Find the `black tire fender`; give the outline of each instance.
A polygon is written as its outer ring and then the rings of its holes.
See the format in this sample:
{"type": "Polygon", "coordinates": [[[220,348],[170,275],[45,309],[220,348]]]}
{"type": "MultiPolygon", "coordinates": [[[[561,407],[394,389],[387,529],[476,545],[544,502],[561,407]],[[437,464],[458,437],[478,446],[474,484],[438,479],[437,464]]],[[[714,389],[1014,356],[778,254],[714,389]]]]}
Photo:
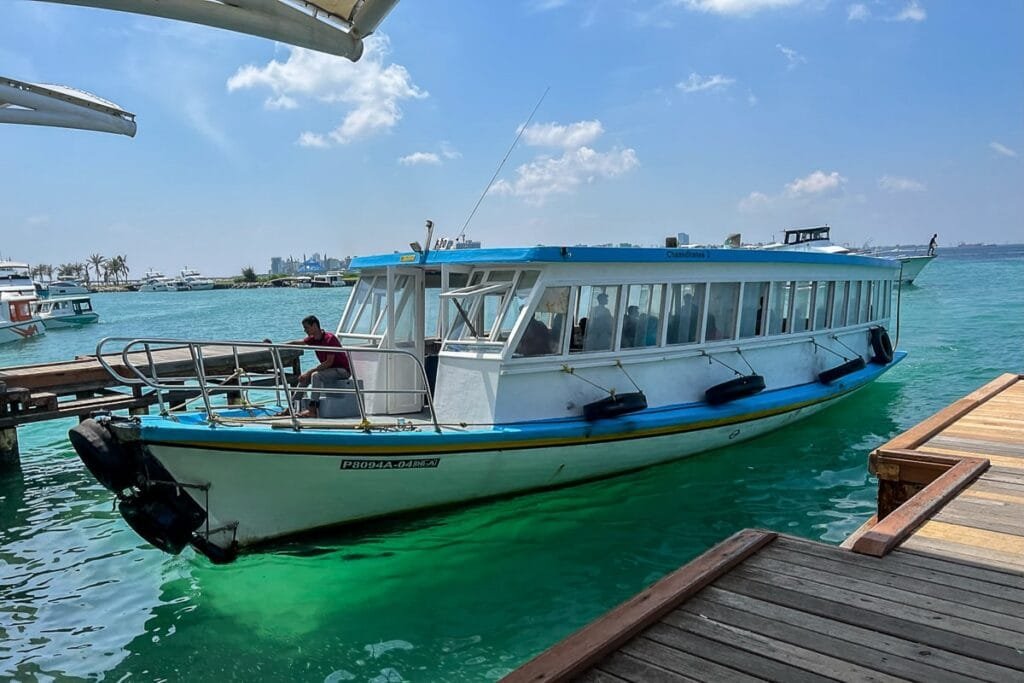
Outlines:
{"type": "Polygon", "coordinates": [[[90,417],[68,431],[68,437],[75,450],[86,467],[99,482],[108,489],[117,493],[134,484],[136,472],[131,455],[116,439],[107,427],[90,417]]]}
{"type": "Polygon", "coordinates": [[[643,410],[648,407],[647,401],[643,392],[629,392],[631,393],[618,394],[584,405],[583,410],[583,415],[586,420],[591,421],[610,418],[643,410]]]}
{"type": "Polygon", "coordinates": [[[821,372],[818,376],[819,381],[825,384],[829,384],[838,379],[853,372],[863,369],[867,365],[861,356],[840,365],[821,372]]]}
{"type": "Polygon", "coordinates": [[[763,376],[755,374],[738,377],[711,387],[705,391],[705,401],[711,405],[719,405],[759,393],[765,389],[765,382],[763,376]]]}
{"type": "Polygon", "coordinates": [[[870,329],[870,342],[874,355],[871,360],[871,362],[882,365],[886,365],[892,362],[894,355],[894,349],[890,338],[884,327],[875,327],[870,329]]]}

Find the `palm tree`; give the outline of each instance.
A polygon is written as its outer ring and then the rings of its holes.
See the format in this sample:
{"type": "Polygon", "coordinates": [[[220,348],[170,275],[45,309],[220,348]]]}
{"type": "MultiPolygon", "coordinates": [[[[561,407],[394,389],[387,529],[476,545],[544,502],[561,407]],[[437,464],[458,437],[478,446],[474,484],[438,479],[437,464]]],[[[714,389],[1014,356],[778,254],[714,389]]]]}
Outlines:
{"type": "Polygon", "coordinates": [[[119,266],[121,274],[124,276],[126,282],[128,281],[129,269],[127,262],[127,255],[118,255],[119,266]]]}
{"type": "Polygon", "coordinates": [[[92,265],[96,273],[97,281],[99,281],[101,277],[101,268],[103,268],[106,260],[101,254],[93,254],[88,257],[87,261],[92,265]]]}
{"type": "Polygon", "coordinates": [[[39,267],[45,270],[41,271],[45,273],[47,277],[52,282],[54,269],[52,265],[46,264],[39,267]]]}
{"type": "Polygon", "coordinates": [[[75,271],[76,264],[70,263],[62,263],[58,268],[57,274],[59,278],[64,279],[68,279],[72,277],[75,271]]]}

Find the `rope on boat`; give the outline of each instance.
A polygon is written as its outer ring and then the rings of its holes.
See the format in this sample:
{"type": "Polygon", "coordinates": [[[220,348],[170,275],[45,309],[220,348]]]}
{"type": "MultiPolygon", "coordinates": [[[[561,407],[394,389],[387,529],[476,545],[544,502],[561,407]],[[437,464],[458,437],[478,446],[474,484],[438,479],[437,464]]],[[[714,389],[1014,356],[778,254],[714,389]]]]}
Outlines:
{"type": "Polygon", "coordinates": [[[643,391],[637,384],[625,369],[620,359],[616,359],[616,365],[626,376],[633,385],[637,392],[644,393],[643,391]]]}
{"type": "Polygon", "coordinates": [[[812,338],[810,341],[816,348],[820,348],[830,352],[846,361],[852,360],[842,354],[829,347],[819,344],[816,339],[812,338]]]}
{"type": "MultiPolygon", "coordinates": [[[[855,357],[860,357],[860,353],[850,347],[839,339],[838,336],[833,334],[832,339],[851,352],[855,357]]],[[[845,357],[845,356],[840,356],[847,360],[852,360],[845,357]]]]}
{"type": "MultiPolygon", "coordinates": [[[[709,359],[709,366],[712,361],[716,362],[731,370],[735,375],[740,376],[745,376],[741,372],[703,350],[701,350],[701,354],[709,359]]],[[[746,362],[745,358],[743,362],[746,362]]]]}
{"type": "Polygon", "coordinates": [[[752,375],[753,374],[757,374],[756,370],[752,366],[748,360],[744,356],[741,349],[737,346],[736,352],[740,357],[747,365],[752,375]]]}
{"type": "Polygon", "coordinates": [[[603,387],[592,381],[575,373],[575,369],[567,365],[563,365],[561,371],[577,378],[589,384],[602,391],[607,393],[611,396],[615,396],[616,393],[614,388],[610,389],[603,387]]]}

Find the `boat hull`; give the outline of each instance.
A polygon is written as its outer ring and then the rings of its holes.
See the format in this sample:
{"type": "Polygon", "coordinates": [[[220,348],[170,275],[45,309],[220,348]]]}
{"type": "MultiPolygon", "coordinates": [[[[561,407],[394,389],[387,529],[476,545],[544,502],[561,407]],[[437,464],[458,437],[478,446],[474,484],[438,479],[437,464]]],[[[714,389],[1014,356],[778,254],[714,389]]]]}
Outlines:
{"type": "Polygon", "coordinates": [[[38,318],[34,318],[29,320],[16,322],[0,322],[0,344],[4,344],[29,339],[41,335],[46,331],[43,322],[38,318]]]}
{"type": "Polygon", "coordinates": [[[95,313],[83,314],[53,317],[43,317],[42,322],[46,329],[53,329],[77,327],[98,322],[99,315],[95,313]]]}
{"type": "Polygon", "coordinates": [[[288,429],[241,430],[211,429],[196,416],[191,425],[186,417],[170,423],[156,417],[113,429],[119,439],[138,443],[206,513],[210,545],[225,551],[317,529],[437,507],[576,483],[655,465],[757,437],[815,413],[858,390],[892,366],[873,365],[826,385],[817,383],[765,392],[718,407],[700,403],[654,409],[594,423],[578,421],[546,421],[515,429],[444,431],[391,431],[368,433],[358,429],[292,431],[288,429]]]}
{"type": "Polygon", "coordinates": [[[900,277],[900,281],[905,284],[912,284],[922,271],[930,262],[936,258],[935,256],[914,256],[910,257],[904,257],[900,259],[902,265],[900,277]]]}

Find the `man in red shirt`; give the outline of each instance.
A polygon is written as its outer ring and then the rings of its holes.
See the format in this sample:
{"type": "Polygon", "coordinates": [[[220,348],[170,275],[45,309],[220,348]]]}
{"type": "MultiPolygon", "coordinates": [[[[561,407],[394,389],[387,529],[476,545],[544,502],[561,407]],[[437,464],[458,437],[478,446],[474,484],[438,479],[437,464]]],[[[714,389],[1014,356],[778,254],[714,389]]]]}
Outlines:
{"type": "MultiPolygon", "coordinates": [[[[315,351],[319,364],[298,376],[298,387],[313,386],[308,409],[299,413],[298,417],[317,417],[320,395],[319,390],[338,381],[350,379],[351,374],[348,354],[342,350],[337,352],[317,349],[315,351]]],[[[306,337],[302,339],[285,342],[287,344],[320,346],[343,348],[336,335],[321,328],[318,318],[312,314],[301,320],[306,337]]]]}

